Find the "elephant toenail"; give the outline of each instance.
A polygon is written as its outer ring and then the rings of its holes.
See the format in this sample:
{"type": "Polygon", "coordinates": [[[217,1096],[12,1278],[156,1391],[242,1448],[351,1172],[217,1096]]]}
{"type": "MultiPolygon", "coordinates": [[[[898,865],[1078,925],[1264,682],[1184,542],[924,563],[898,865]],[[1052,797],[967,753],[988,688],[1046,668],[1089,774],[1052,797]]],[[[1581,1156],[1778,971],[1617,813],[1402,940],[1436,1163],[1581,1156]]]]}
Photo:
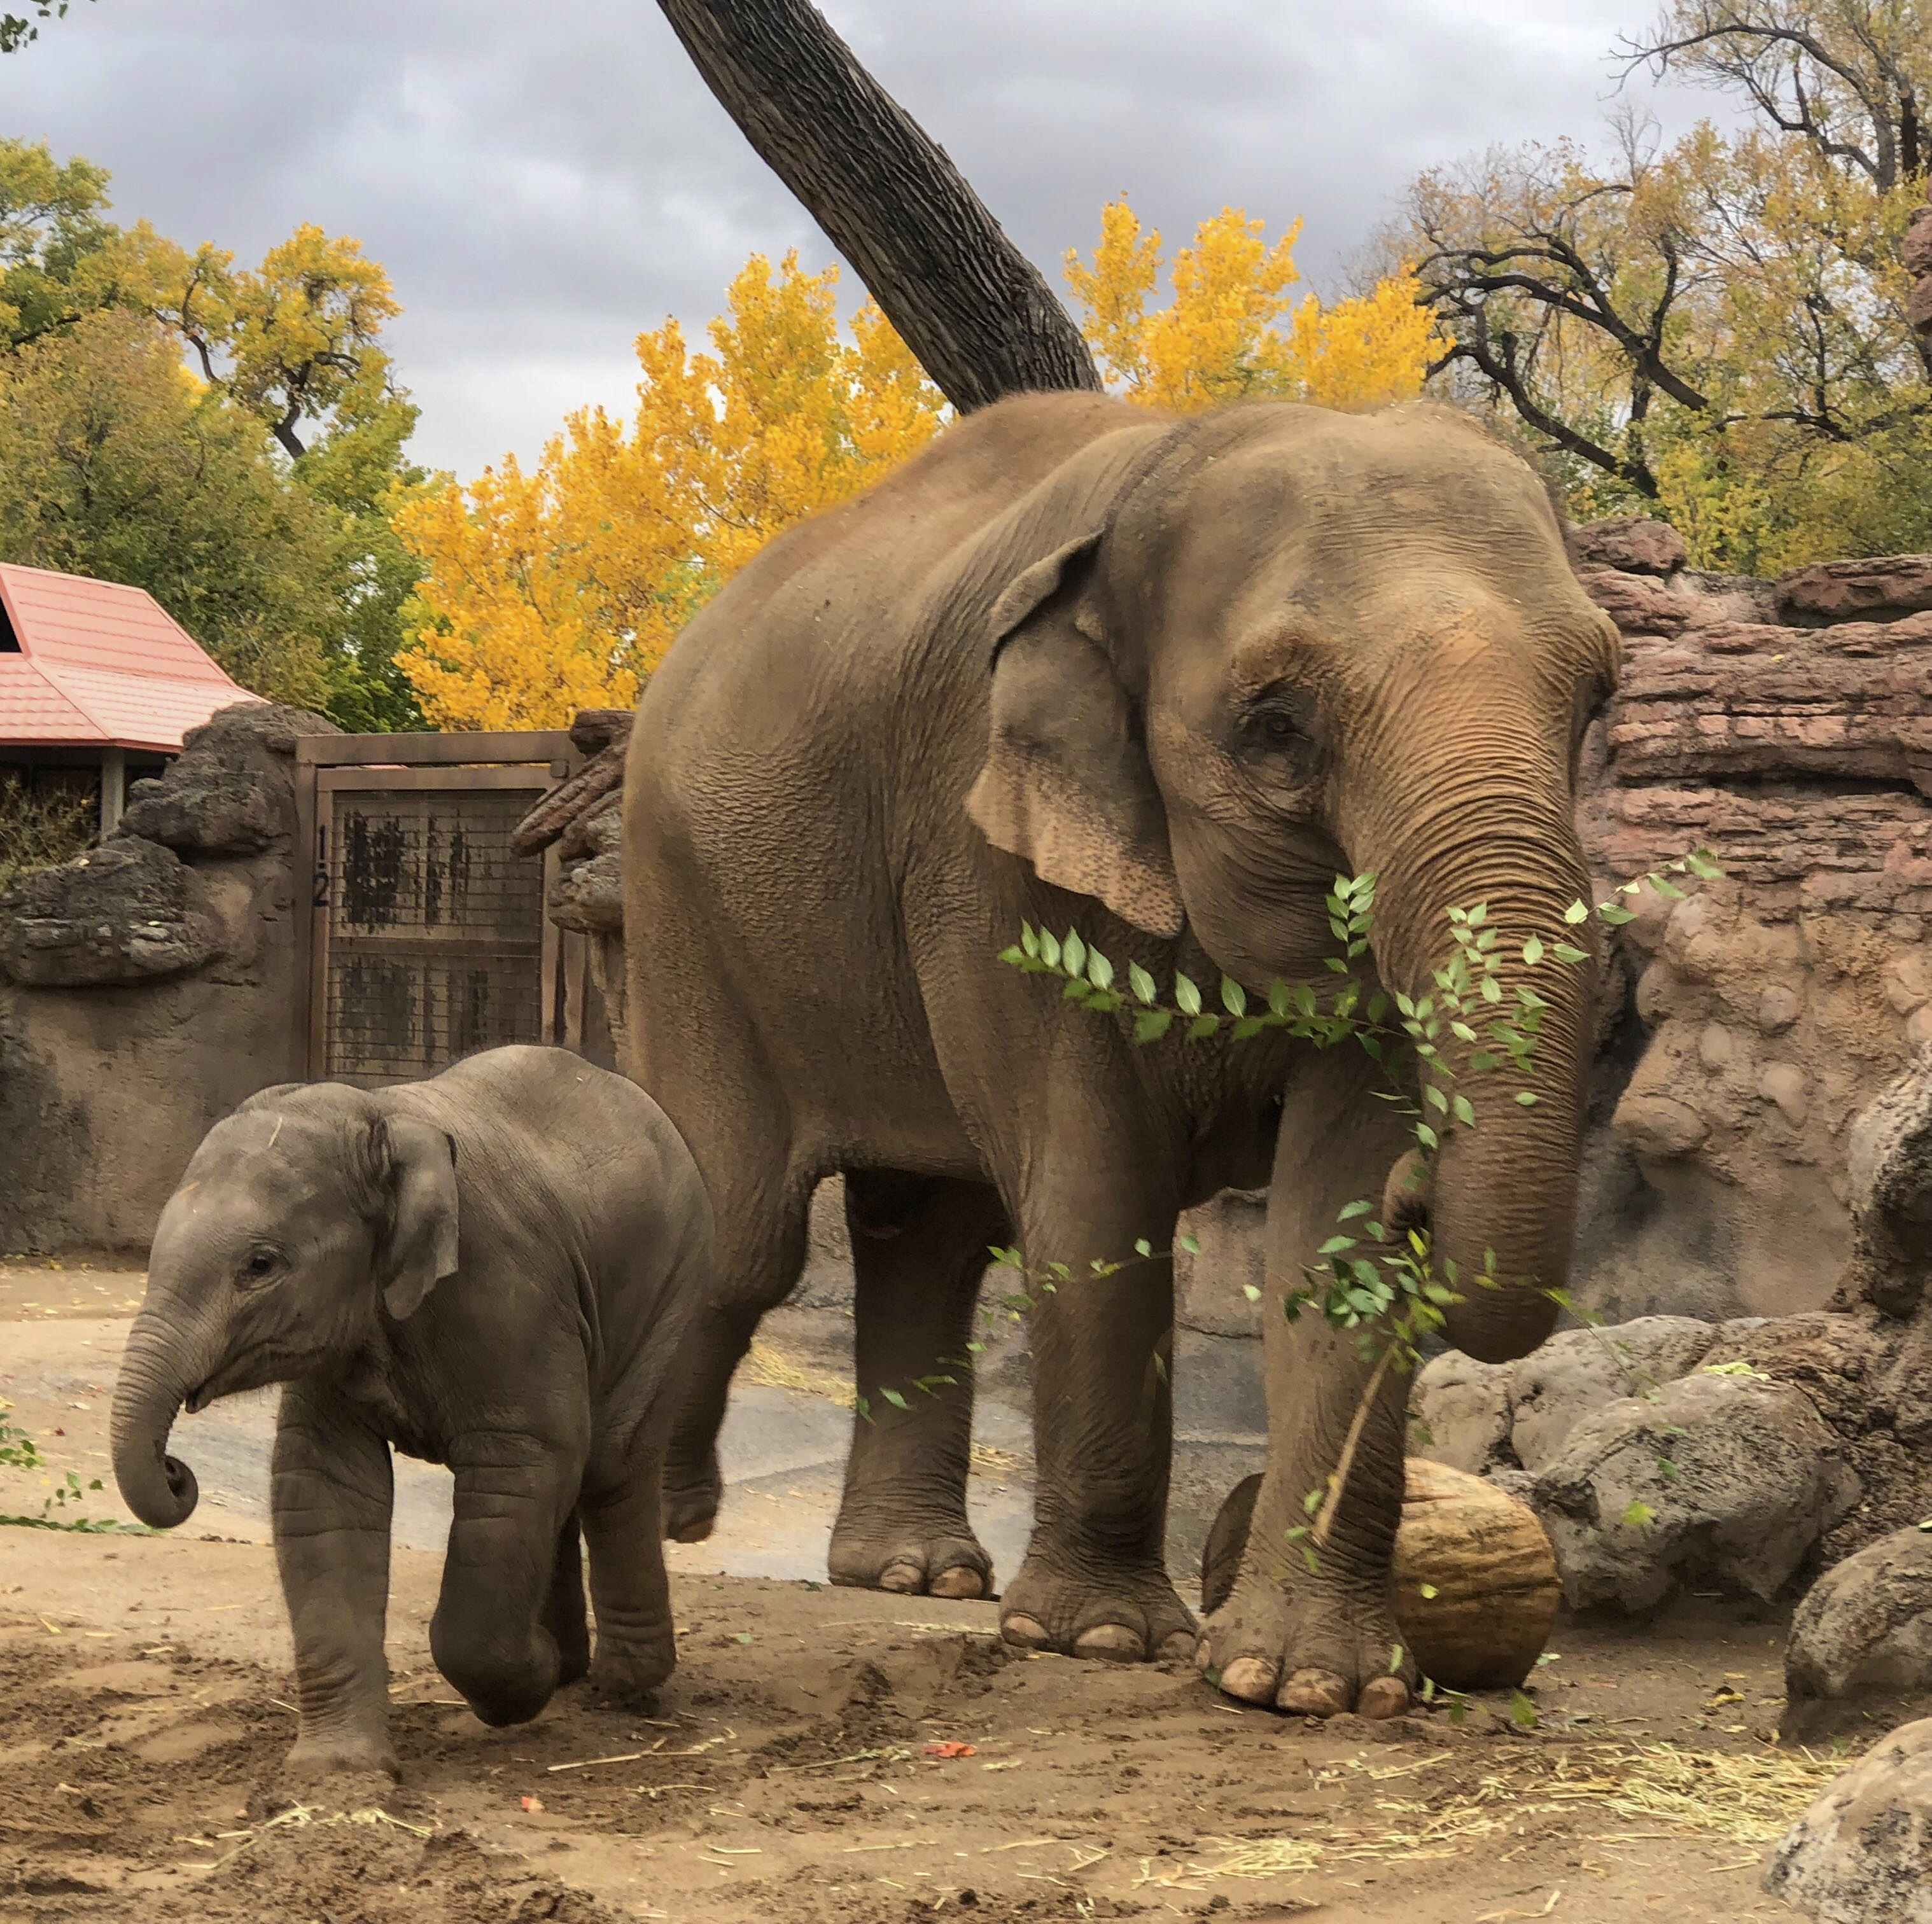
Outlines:
{"type": "Polygon", "coordinates": [[[1208,1639],[1204,1635],[1198,1640],[1194,1654],[1195,1667],[1204,1674],[1212,1668],[1213,1661],[1212,1647],[1208,1639]]]}
{"type": "Polygon", "coordinates": [[[1194,1656],[1198,1640],[1193,1632],[1180,1631],[1169,1634],[1160,1644],[1158,1653],[1160,1660],[1165,1662],[1184,1662],[1194,1656]]]}
{"type": "Polygon", "coordinates": [[[969,1566],[955,1566],[943,1572],[930,1585],[929,1593],[935,1597],[957,1599],[975,1599],[986,1595],[986,1580],[980,1572],[969,1566]]]}
{"type": "Polygon", "coordinates": [[[878,1579],[879,1587],[886,1591],[907,1594],[918,1594],[925,1586],[925,1572],[918,1565],[901,1560],[887,1566],[878,1579]]]}
{"type": "Polygon", "coordinates": [[[1389,1675],[1373,1680],[1364,1689],[1358,1707],[1359,1713],[1366,1718],[1379,1720],[1390,1719],[1405,1714],[1409,1706],[1409,1692],[1401,1679],[1389,1675]]]}
{"type": "Polygon", "coordinates": [[[1138,1662],[1144,1657],[1145,1645],[1141,1636],[1126,1626],[1109,1623],[1098,1625],[1080,1634],[1075,1642],[1075,1653],[1081,1657],[1115,1662],[1138,1662]]]}
{"type": "Polygon", "coordinates": [[[1221,1673],[1219,1687],[1224,1694],[1252,1703],[1264,1704],[1273,1699],[1278,1673],[1275,1666],[1264,1658],[1245,1656],[1235,1659],[1221,1673]]]}
{"type": "Polygon", "coordinates": [[[716,1520],[715,1515],[680,1523],[674,1526],[668,1533],[673,1541],[688,1544],[704,1542],[712,1534],[716,1520]]]}
{"type": "Polygon", "coordinates": [[[1324,1718],[1341,1714],[1350,1709],[1350,1692],[1343,1680],[1336,1674],[1318,1668],[1304,1668],[1296,1671],[1282,1686],[1277,1700],[1280,1709],[1293,1713],[1324,1718]]]}
{"type": "Polygon", "coordinates": [[[1005,1617],[1000,1626],[1001,1637],[1006,1642],[1025,1649],[1043,1650],[1050,1647],[1051,1639],[1045,1626],[1035,1618],[1022,1613],[1005,1617]]]}

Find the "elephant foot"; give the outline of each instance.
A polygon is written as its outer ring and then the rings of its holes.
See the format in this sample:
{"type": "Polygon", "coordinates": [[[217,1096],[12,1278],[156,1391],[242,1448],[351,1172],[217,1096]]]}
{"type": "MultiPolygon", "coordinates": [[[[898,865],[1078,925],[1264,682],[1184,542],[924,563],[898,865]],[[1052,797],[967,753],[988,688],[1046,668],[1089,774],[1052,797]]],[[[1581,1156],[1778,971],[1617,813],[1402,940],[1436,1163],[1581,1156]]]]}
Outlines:
{"type": "Polygon", "coordinates": [[[1376,1720],[1397,1717],[1408,1710],[1414,1665],[1402,1645],[1392,1615],[1372,1587],[1299,1572],[1275,1580],[1244,1578],[1203,1627],[1195,1662],[1222,1693],[1240,1701],[1319,1719],[1352,1713],[1376,1720]]]}
{"type": "Polygon", "coordinates": [[[1159,1565],[1109,1571],[1096,1569],[1073,1572],[1031,1554],[1003,1598],[1000,1629],[1005,1641],[1018,1647],[1114,1662],[1180,1661],[1193,1655],[1196,1638],[1193,1618],[1159,1565]]]}
{"type": "Polygon", "coordinates": [[[400,1779],[400,1764],[386,1736],[337,1731],[299,1737],[273,1779],[272,1789],[277,1798],[304,1804],[326,1803],[340,1809],[380,1802],[400,1779]]]}
{"type": "Polygon", "coordinates": [[[722,1474],[715,1450],[707,1449],[695,1458],[688,1458],[674,1449],[664,1468],[662,1490],[663,1534],[669,1540],[692,1544],[707,1539],[714,1529],[723,1491],[722,1474]]]}
{"type": "Polygon", "coordinates": [[[594,1701],[627,1710],[647,1711],[653,1707],[658,1692],[672,1673],[675,1663],[675,1648],[668,1630],[661,1643],[616,1645],[601,1638],[589,1670],[587,1689],[594,1701]]]}
{"type": "Polygon", "coordinates": [[[992,1561],[962,1515],[938,1521],[885,1523],[850,1519],[842,1511],[831,1540],[828,1560],[830,1578],[834,1584],[953,1599],[985,1599],[994,1594],[992,1561]]]}

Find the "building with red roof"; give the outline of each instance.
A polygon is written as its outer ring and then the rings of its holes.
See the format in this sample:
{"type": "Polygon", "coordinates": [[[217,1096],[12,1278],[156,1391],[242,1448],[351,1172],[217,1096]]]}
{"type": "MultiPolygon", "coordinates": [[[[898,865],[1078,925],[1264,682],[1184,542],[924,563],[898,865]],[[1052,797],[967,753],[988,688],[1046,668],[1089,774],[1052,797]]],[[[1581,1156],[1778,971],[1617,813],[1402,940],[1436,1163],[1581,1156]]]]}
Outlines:
{"type": "Polygon", "coordinates": [[[260,699],[236,684],[146,591],[122,584],[11,564],[0,564],[0,781],[10,778],[30,790],[98,791],[104,834],[118,823],[129,776],[156,773],[182,747],[184,734],[224,707],[260,699]]]}

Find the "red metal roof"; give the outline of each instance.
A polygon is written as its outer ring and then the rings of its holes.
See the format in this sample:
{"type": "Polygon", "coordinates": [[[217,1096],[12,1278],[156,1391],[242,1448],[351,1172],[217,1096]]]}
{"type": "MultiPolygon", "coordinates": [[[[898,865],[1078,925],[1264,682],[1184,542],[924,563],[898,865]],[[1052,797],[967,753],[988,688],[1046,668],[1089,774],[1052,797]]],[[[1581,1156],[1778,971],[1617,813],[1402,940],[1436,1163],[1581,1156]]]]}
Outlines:
{"type": "Polygon", "coordinates": [[[260,699],[238,686],[146,592],[124,585],[15,565],[0,564],[0,607],[21,652],[0,652],[0,745],[119,747],[172,753],[180,750],[184,734],[224,707],[260,699]]]}

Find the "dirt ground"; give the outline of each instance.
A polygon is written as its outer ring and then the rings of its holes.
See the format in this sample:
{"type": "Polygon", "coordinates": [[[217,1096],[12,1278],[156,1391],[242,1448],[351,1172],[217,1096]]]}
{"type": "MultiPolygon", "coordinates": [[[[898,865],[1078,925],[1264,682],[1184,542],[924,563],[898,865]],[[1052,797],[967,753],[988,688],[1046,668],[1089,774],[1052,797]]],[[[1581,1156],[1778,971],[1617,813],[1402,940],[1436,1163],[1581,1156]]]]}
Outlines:
{"type": "MultiPolygon", "coordinates": [[[[239,1512],[203,1512],[176,1538],[0,1529],[0,1924],[58,1919],[297,1924],[607,1924],[637,1918],[713,1924],[900,1924],[954,1911],[995,1924],[1077,1918],[1318,1919],[1333,1924],[1500,1924],[1517,1919],[1702,1924],[1792,1914],[1757,1887],[1764,1852],[1836,1766],[1777,1746],[1783,1624],[1705,1600],[1648,1627],[1564,1623],[1522,1707],[1497,1698],[1382,1725],[1288,1719],[1222,1702],[1185,1667],[1116,1668],[1010,1652],[997,1640],[993,1607],[840,1590],[812,1582],[674,1572],[680,1667],[650,1719],[592,1708],[567,1691],[532,1725],[494,1732],[477,1723],[432,1668],[426,1644],[440,1559],[417,1548],[396,1551],[389,1641],[402,1787],[334,1808],[288,1806],[276,1776],[293,1731],[286,1630],[265,1532],[239,1512]]],[[[138,1274],[11,1270],[0,1278],[0,1389],[34,1321],[124,1315],[138,1274]]],[[[97,1396],[17,1413],[76,1426],[43,1446],[96,1457],[97,1396]]]]}

